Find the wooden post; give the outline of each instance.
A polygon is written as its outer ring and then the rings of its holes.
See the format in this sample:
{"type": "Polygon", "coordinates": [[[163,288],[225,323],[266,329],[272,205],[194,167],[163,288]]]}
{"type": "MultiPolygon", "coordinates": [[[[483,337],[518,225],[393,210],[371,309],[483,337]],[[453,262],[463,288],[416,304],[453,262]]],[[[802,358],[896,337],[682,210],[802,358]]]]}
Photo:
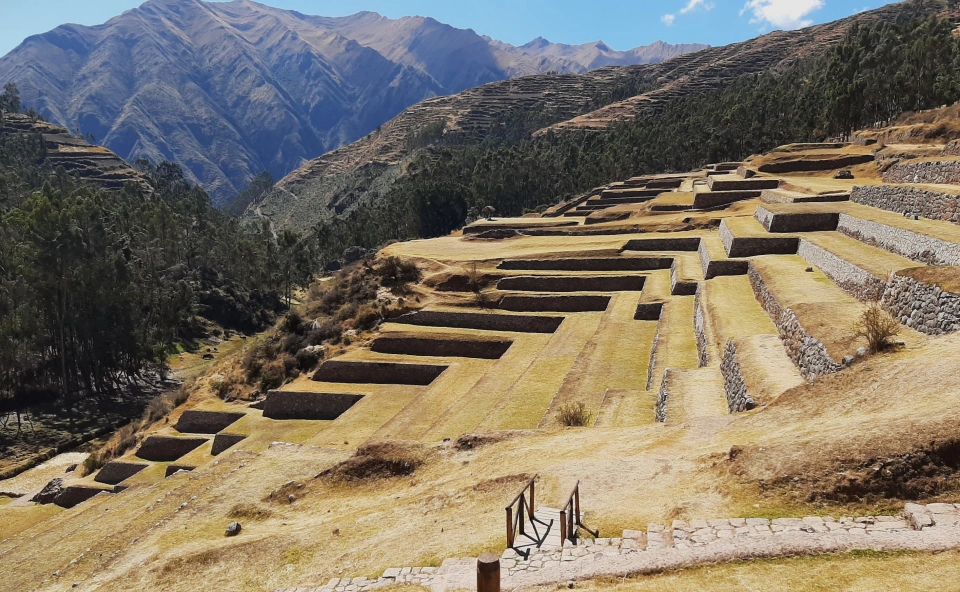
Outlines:
{"type": "Polygon", "coordinates": [[[507,543],[507,548],[512,548],[514,545],[514,533],[512,511],[512,507],[507,507],[506,510],[507,543]]]}
{"type": "Polygon", "coordinates": [[[492,553],[484,553],[478,558],[477,567],[477,592],[500,592],[501,577],[500,570],[500,558],[496,555],[492,553]]]}
{"type": "Polygon", "coordinates": [[[567,537],[567,519],[566,512],[562,509],[560,513],[561,543],[562,547],[567,537]]]}
{"type": "Polygon", "coordinates": [[[529,509],[532,518],[536,510],[535,499],[535,477],[530,483],[530,492],[529,509]]]}
{"type": "Polygon", "coordinates": [[[580,509],[579,490],[579,482],[578,480],[575,490],[574,494],[575,498],[575,520],[574,522],[578,527],[581,523],[580,509]]]}
{"type": "Polygon", "coordinates": [[[525,508],[525,500],[522,493],[519,499],[518,516],[518,530],[520,534],[525,534],[524,524],[525,520],[524,512],[525,508]]]}

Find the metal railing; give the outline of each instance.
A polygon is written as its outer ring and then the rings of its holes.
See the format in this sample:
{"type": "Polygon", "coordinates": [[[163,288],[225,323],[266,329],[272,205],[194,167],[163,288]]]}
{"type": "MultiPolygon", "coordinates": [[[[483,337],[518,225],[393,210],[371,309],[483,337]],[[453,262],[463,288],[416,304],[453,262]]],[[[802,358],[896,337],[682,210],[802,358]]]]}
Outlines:
{"type": "Polygon", "coordinates": [[[505,509],[506,513],[507,548],[514,548],[517,534],[525,535],[525,529],[526,517],[529,517],[534,530],[534,534],[538,536],[536,525],[533,520],[535,512],[535,482],[539,475],[535,475],[505,509]],[[516,505],[517,511],[513,512],[516,505]]]}
{"type": "Polygon", "coordinates": [[[579,529],[583,529],[595,537],[599,537],[599,531],[590,529],[582,523],[581,517],[579,487],[580,483],[578,480],[568,500],[560,512],[561,544],[567,540],[576,542],[579,529]]]}

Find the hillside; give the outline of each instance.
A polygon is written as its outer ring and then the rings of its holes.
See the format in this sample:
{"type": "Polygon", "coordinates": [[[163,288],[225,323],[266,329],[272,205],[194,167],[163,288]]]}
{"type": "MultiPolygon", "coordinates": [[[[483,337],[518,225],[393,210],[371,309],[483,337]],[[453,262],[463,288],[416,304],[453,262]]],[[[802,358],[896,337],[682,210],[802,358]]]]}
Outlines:
{"type": "MultiPolygon", "coordinates": [[[[911,136],[908,126],[865,131],[855,143],[791,144],[743,162],[718,163],[686,173],[625,178],[578,202],[537,217],[484,219],[452,236],[397,243],[306,291],[298,311],[270,333],[224,344],[197,379],[190,400],[131,439],[112,461],[82,477],[59,458],[0,484],[0,553],[4,585],[13,590],[241,589],[352,592],[402,585],[439,592],[474,589],[478,554],[498,554],[503,590],[555,590],[558,582],[589,590],[628,589],[728,590],[744,583],[762,589],[776,573],[779,589],[955,589],[960,536],[960,464],[958,460],[960,329],[960,160],[932,130],[957,118],[951,111],[913,124],[915,143],[881,147],[870,140],[911,136]],[[504,526],[504,508],[526,491],[537,521],[521,514],[525,535],[504,526]],[[897,325],[872,344],[862,330],[866,311],[879,311],[897,325]],[[561,538],[560,510],[570,499],[581,505],[580,521],[561,538]],[[263,388],[296,350],[288,379],[263,388]],[[888,156],[913,154],[882,172],[888,156]],[[51,480],[50,495],[30,500],[51,480]]],[[[199,354],[180,354],[175,367],[194,367],[199,354]]]]}
{"type": "Polygon", "coordinates": [[[661,60],[704,47],[656,45],[618,53],[599,43],[584,48],[546,44],[517,48],[419,16],[394,21],[369,12],[341,18],[314,17],[242,0],[210,3],[199,0],[152,0],[99,26],[66,25],[28,39],[0,60],[0,80],[18,83],[26,106],[34,108],[48,120],[88,135],[130,162],[139,158],[180,163],[192,181],[201,183],[219,205],[234,196],[263,170],[279,179],[307,160],[362,137],[414,103],[506,78],[542,72],[582,72],[601,63],[642,63],[661,60]]]}
{"type": "Polygon", "coordinates": [[[44,146],[43,159],[45,163],[55,167],[61,167],[74,176],[81,180],[106,189],[122,189],[129,183],[140,185],[146,190],[150,190],[149,185],[144,175],[134,169],[126,162],[108,149],[101,146],[92,145],[87,141],[72,134],[65,128],[21,114],[5,114],[0,120],[0,134],[41,135],[44,146]]]}
{"type": "MultiPolygon", "coordinates": [[[[893,4],[834,22],[795,31],[777,31],[746,42],[695,52],[657,64],[606,68],[575,76],[529,76],[506,82],[493,83],[452,96],[425,101],[404,111],[375,133],[305,164],[279,182],[278,188],[247,213],[268,218],[276,224],[304,231],[324,216],[322,205],[339,212],[368,196],[374,201],[385,195],[429,141],[411,142],[410,137],[443,121],[446,133],[467,132],[464,143],[510,126],[544,139],[549,131],[562,136],[564,132],[603,129],[611,123],[633,120],[638,113],[655,114],[667,106],[724,88],[747,75],[788,71],[792,65],[816,58],[838,44],[854,26],[933,14],[958,15],[944,3],[933,2],[920,5],[913,3],[893,4]]],[[[627,174],[640,174],[642,170],[631,170],[627,174]]]]}

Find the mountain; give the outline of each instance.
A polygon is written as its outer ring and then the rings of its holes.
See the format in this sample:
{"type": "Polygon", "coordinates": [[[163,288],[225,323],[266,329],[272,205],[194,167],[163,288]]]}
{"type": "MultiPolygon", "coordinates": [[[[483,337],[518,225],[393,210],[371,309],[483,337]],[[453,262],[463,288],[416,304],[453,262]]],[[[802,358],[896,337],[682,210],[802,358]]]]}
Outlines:
{"type": "Polygon", "coordinates": [[[152,0],[99,26],[66,25],[28,39],[0,60],[0,80],[17,82],[25,104],[59,125],[90,135],[128,161],[139,158],[180,162],[191,180],[201,183],[218,203],[225,203],[264,169],[278,179],[308,160],[365,136],[414,103],[495,81],[543,72],[580,73],[607,62],[642,63],[658,61],[706,46],[656,44],[618,53],[599,43],[586,46],[563,46],[540,41],[529,47],[516,47],[418,16],[393,20],[368,11],[341,18],[311,16],[241,0],[214,3],[197,0],[152,0]]]}
{"type": "MultiPolygon", "coordinates": [[[[740,43],[698,51],[653,64],[601,68],[582,74],[533,75],[489,84],[454,95],[430,99],[408,109],[369,136],[310,161],[280,180],[277,189],[249,208],[246,215],[268,217],[278,226],[305,230],[324,215],[325,207],[339,213],[366,197],[384,195],[422,147],[410,141],[411,136],[443,121],[445,133],[485,134],[506,120],[544,115],[547,120],[536,135],[584,130],[599,130],[615,122],[636,117],[641,112],[660,109],[672,100],[723,87],[743,75],[782,70],[803,58],[820,54],[839,42],[853,25],[893,20],[913,9],[914,3],[897,3],[833,22],[794,31],[777,31],[740,43]]],[[[546,59],[573,59],[589,60],[614,59],[599,46],[592,48],[549,45],[545,40],[536,40],[518,50],[538,53],[546,59]]],[[[942,12],[936,2],[930,2],[926,12],[942,12]]]]}

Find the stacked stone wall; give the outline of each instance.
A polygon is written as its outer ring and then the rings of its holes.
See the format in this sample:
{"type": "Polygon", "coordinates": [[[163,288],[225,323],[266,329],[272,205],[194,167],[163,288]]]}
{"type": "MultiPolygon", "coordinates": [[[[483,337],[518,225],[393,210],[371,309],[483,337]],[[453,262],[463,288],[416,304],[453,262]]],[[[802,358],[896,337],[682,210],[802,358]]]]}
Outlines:
{"type": "Polygon", "coordinates": [[[606,310],[611,300],[611,296],[581,295],[562,295],[558,296],[550,295],[542,296],[508,295],[502,298],[499,305],[500,309],[516,312],[556,312],[565,313],[588,312],[601,312],[606,310]]]}
{"type": "Polygon", "coordinates": [[[263,412],[264,417],[277,420],[322,420],[331,421],[336,419],[361,400],[364,395],[348,394],[300,392],[290,391],[274,391],[268,392],[263,412]]]}
{"type": "Polygon", "coordinates": [[[861,301],[871,301],[880,300],[887,283],[859,267],[808,241],[802,239],[797,254],[812,265],[818,268],[840,287],[861,301]]]}
{"type": "Polygon", "coordinates": [[[676,264],[671,267],[671,295],[676,296],[686,296],[693,295],[696,293],[698,286],[698,282],[694,281],[683,281],[678,278],[676,264]]]}
{"type": "Polygon", "coordinates": [[[773,233],[813,232],[818,231],[836,231],[839,221],[839,213],[833,212],[805,213],[774,213],[760,205],[755,212],[754,216],[767,231],[773,233]]]}
{"type": "Polygon", "coordinates": [[[655,407],[655,420],[660,423],[664,423],[666,419],[668,399],[668,390],[670,371],[668,368],[664,372],[655,407]]]}
{"type": "Polygon", "coordinates": [[[890,278],[882,298],[882,306],[903,325],[929,335],[939,335],[960,330],[960,295],[945,291],[937,286],[926,284],[909,277],[894,274],[890,278]]]}
{"type": "Polygon", "coordinates": [[[883,178],[886,183],[901,184],[919,183],[936,184],[960,184],[960,161],[954,160],[937,161],[901,162],[891,167],[883,174],[883,178]]]}
{"type": "Polygon", "coordinates": [[[726,259],[716,260],[711,260],[708,250],[705,243],[702,241],[698,253],[705,281],[720,276],[729,276],[742,275],[746,274],[748,262],[741,260],[730,260],[726,259]]]}
{"type": "Polygon", "coordinates": [[[483,359],[500,359],[514,342],[507,340],[480,339],[425,337],[418,337],[407,335],[396,335],[386,334],[377,338],[371,346],[371,351],[379,353],[419,356],[450,357],[461,357],[483,359]]]}
{"type": "Polygon", "coordinates": [[[706,324],[701,293],[700,288],[695,295],[694,317],[693,321],[698,353],[698,363],[701,368],[708,366],[710,362],[710,358],[706,333],[706,324]]]}
{"type": "Polygon", "coordinates": [[[550,259],[518,260],[506,260],[500,263],[497,269],[508,270],[534,270],[557,271],[647,271],[669,269],[673,263],[673,258],[643,257],[617,257],[613,258],[550,259]]]}
{"type": "Polygon", "coordinates": [[[419,326],[438,327],[529,333],[555,333],[563,321],[565,317],[547,316],[513,315],[490,313],[465,313],[442,311],[420,311],[400,316],[390,322],[419,326]]]}
{"type": "Polygon", "coordinates": [[[660,330],[661,326],[659,322],[658,323],[654,338],[648,363],[648,375],[645,387],[645,390],[649,391],[652,387],[654,377],[653,373],[655,368],[658,351],[660,335],[660,330]]]}
{"type": "Polygon", "coordinates": [[[856,186],[851,193],[851,200],[855,203],[902,214],[918,215],[928,219],[949,221],[955,223],[960,223],[960,196],[956,195],[909,187],[895,186],[856,186]]]}
{"type": "Polygon", "coordinates": [[[444,365],[380,362],[331,360],[322,364],[311,378],[315,381],[326,382],[372,384],[397,384],[421,386],[428,386],[449,367],[444,365]]]}
{"type": "Polygon", "coordinates": [[[700,238],[696,237],[689,238],[660,238],[638,239],[629,240],[623,248],[622,251],[657,251],[666,252],[673,251],[690,252],[695,251],[700,247],[702,242],[700,238]]]}
{"type": "Polygon", "coordinates": [[[841,214],[838,229],[841,232],[872,246],[876,246],[916,261],[932,265],[960,265],[960,245],[913,232],[858,218],[845,214],[841,214]]]}
{"type": "Polygon", "coordinates": [[[637,275],[625,276],[521,276],[507,277],[498,281],[497,288],[503,291],[565,292],[603,292],[642,291],[645,283],[645,276],[637,275]]]}
{"type": "Polygon", "coordinates": [[[746,385],[738,360],[737,347],[732,340],[727,342],[721,361],[721,371],[724,381],[724,387],[730,413],[737,413],[756,408],[756,403],[748,393],[746,385]]]}
{"type": "Polygon", "coordinates": [[[751,265],[748,276],[756,298],[777,328],[788,355],[799,368],[802,376],[809,378],[824,374],[837,372],[844,367],[833,360],[822,343],[807,333],[792,310],[783,307],[767,288],[759,272],[751,265]]]}

